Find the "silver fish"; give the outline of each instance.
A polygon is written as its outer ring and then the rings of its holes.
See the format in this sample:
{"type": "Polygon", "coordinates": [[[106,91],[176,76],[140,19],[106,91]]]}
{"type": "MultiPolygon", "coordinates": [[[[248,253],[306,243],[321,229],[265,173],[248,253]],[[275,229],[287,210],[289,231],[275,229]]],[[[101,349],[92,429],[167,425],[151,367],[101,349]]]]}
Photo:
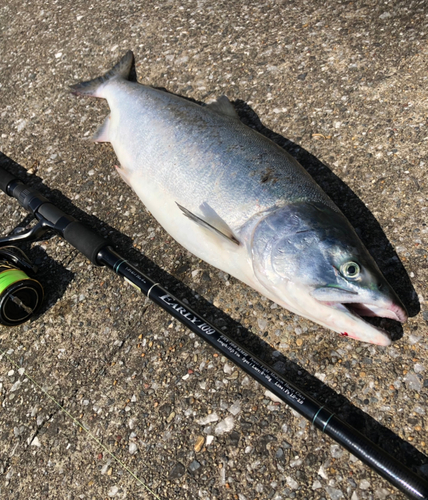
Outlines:
{"type": "Polygon", "coordinates": [[[171,236],[192,253],[214,266],[234,276],[285,308],[345,336],[380,345],[389,345],[391,340],[385,331],[363,320],[361,316],[378,316],[405,322],[407,317],[404,307],[343,214],[298,162],[279,146],[242,123],[229,100],[224,96],[209,105],[202,106],[166,92],[128,80],[133,61],[133,52],[128,52],[115,67],[103,76],[71,87],[74,93],[107,99],[111,112],[93,138],[96,142],[110,142],[121,164],[117,169],[122,178],[130,185],[152,214],[171,236]]]}

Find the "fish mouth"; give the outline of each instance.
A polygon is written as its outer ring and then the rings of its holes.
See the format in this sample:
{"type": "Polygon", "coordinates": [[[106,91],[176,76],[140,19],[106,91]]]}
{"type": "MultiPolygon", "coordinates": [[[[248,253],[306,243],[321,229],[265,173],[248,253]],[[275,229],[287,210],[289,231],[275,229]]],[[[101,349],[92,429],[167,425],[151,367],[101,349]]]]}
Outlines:
{"type": "Polygon", "coordinates": [[[312,297],[322,304],[331,308],[341,314],[335,319],[332,313],[329,323],[330,327],[341,334],[362,341],[382,345],[389,345],[392,340],[402,337],[402,329],[399,324],[404,323],[408,316],[404,307],[394,293],[382,295],[378,294],[369,298],[366,293],[364,298],[356,291],[344,289],[340,287],[319,287],[311,292],[312,297]]]}
{"type": "Polygon", "coordinates": [[[330,303],[329,305],[335,309],[343,312],[359,321],[365,332],[358,328],[358,332],[352,330],[341,332],[341,336],[347,336],[365,342],[373,343],[385,346],[389,345],[392,341],[397,340],[402,337],[403,333],[401,324],[406,322],[408,316],[404,308],[396,304],[390,304],[389,307],[381,307],[370,304],[356,302],[352,303],[347,302],[345,303],[330,303]]]}
{"type": "Polygon", "coordinates": [[[363,317],[366,318],[386,318],[391,319],[400,323],[406,323],[408,316],[404,308],[397,304],[393,303],[390,304],[389,307],[380,307],[376,305],[372,304],[358,303],[342,303],[341,305],[345,307],[348,311],[357,316],[361,318],[363,317]]]}

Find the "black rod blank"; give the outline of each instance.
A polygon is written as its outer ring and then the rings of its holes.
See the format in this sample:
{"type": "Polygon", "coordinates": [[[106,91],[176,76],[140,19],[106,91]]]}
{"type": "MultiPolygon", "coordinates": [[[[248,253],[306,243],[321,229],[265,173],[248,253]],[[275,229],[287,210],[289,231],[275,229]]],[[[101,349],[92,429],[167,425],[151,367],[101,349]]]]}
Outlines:
{"type": "Polygon", "coordinates": [[[345,448],[355,456],[412,499],[428,500],[428,482],[414,473],[320,403],[300,390],[289,380],[282,377],[266,365],[244,347],[219,330],[185,304],[126,261],[109,246],[109,242],[53,205],[34,189],[27,187],[13,175],[0,168],[0,188],[7,194],[16,198],[22,206],[28,210],[47,228],[54,229],[95,264],[108,267],[138,288],[141,292],[234,363],[296,411],[307,419],[315,426],[345,448]]]}
{"type": "Polygon", "coordinates": [[[104,247],[98,254],[99,263],[108,267],[138,288],[141,292],[234,363],[296,411],[310,421],[319,429],[340,444],[355,456],[411,498],[416,499],[428,499],[428,483],[384,451],[363,435],[314,399],[301,391],[290,381],[282,377],[266,365],[239,343],[231,339],[162,287],[143,274],[109,247],[104,247]]]}

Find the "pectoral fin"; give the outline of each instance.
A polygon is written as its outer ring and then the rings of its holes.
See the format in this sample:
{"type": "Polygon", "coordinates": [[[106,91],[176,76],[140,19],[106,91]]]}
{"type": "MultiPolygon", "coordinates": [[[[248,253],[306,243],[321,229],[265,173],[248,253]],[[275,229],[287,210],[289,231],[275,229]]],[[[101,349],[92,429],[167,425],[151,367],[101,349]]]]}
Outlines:
{"type": "Polygon", "coordinates": [[[202,204],[200,208],[203,214],[201,217],[194,214],[187,209],[176,202],[177,205],[183,213],[184,215],[197,224],[232,242],[237,245],[241,245],[239,241],[235,236],[230,228],[224,220],[206,203],[202,204]]]}

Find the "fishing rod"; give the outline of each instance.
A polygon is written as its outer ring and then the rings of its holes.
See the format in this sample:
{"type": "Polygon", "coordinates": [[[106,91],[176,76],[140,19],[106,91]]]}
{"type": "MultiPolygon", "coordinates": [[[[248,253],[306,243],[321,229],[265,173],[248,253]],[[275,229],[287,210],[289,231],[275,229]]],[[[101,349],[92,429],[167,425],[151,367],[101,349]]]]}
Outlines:
{"type": "Polygon", "coordinates": [[[33,241],[47,231],[52,230],[59,234],[69,243],[88,258],[94,265],[107,267],[123,278],[244,371],[326,434],[412,499],[428,500],[428,482],[413,472],[323,405],[302,391],[291,381],[279,375],[240,344],[215,327],[187,305],[128,262],[116,252],[108,241],[54,205],[36,190],[27,186],[20,180],[0,167],[0,188],[8,195],[17,199],[21,206],[30,212],[38,220],[34,227],[26,231],[0,239],[0,323],[7,325],[18,325],[30,318],[40,306],[43,296],[41,285],[35,279],[28,276],[25,271],[33,270],[28,258],[15,250],[14,243],[33,241]],[[7,267],[8,260],[14,263],[7,267]]]}

